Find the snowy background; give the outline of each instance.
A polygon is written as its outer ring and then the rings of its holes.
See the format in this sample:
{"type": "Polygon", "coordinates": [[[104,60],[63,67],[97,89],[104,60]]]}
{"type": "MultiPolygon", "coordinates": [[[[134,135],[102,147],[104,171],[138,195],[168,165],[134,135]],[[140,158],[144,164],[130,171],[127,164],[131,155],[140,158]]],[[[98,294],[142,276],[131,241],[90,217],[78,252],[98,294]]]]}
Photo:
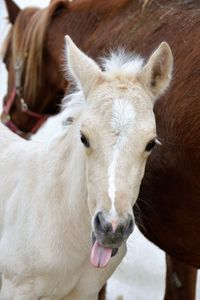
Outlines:
{"type": "MultiPolygon", "coordinates": [[[[126,256],[112,277],[109,281],[108,287],[107,300],[116,300],[119,295],[123,296],[122,300],[161,300],[163,299],[165,284],[165,259],[164,252],[145,239],[139,232],[136,227],[128,242],[128,251],[126,256]]],[[[0,47],[8,30],[9,26],[6,18],[7,14],[3,0],[0,0],[0,47]]],[[[1,101],[6,92],[7,74],[2,61],[0,61],[0,111],[1,109],[1,101]]],[[[30,5],[43,7],[48,6],[49,0],[15,0],[19,7],[23,8],[30,5]]],[[[200,300],[200,277],[199,275],[197,286],[197,295],[196,299],[200,300]]]]}

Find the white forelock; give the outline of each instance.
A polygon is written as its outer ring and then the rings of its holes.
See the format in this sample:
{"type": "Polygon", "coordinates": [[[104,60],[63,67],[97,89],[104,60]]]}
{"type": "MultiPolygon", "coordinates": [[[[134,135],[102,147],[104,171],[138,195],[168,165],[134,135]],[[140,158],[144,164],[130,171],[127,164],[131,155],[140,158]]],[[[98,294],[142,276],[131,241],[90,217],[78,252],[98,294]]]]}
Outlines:
{"type": "Polygon", "coordinates": [[[144,62],[143,57],[142,59],[139,55],[127,53],[124,49],[118,49],[117,51],[113,52],[110,53],[108,57],[105,57],[101,59],[103,69],[107,72],[114,73],[114,74],[118,73],[122,73],[126,76],[135,75],[142,69],[144,62]]]}

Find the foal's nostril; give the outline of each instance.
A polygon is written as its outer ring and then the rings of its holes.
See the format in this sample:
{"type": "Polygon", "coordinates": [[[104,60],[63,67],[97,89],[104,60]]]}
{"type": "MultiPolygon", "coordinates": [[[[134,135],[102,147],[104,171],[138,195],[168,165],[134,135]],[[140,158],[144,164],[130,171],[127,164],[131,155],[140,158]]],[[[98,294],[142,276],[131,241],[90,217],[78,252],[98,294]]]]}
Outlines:
{"type": "Polygon", "coordinates": [[[96,230],[102,230],[102,226],[100,217],[102,213],[100,212],[96,214],[94,221],[94,225],[96,230]]]}
{"type": "Polygon", "coordinates": [[[105,220],[105,219],[102,212],[98,212],[100,213],[97,213],[94,220],[94,224],[95,230],[100,232],[107,233],[111,231],[111,224],[105,220]]]}
{"type": "Polygon", "coordinates": [[[121,223],[117,228],[115,232],[115,234],[122,236],[124,233],[125,229],[123,225],[121,223]]]}
{"type": "Polygon", "coordinates": [[[128,234],[132,233],[134,224],[133,219],[134,218],[130,215],[129,214],[127,224],[125,230],[126,230],[126,234],[128,234]]]}

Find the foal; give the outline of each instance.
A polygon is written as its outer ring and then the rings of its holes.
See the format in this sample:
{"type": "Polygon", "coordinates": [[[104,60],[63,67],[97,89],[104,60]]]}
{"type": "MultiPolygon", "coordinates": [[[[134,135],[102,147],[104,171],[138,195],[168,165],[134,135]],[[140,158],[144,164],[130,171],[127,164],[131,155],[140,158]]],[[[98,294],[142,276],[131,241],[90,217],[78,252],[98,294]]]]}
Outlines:
{"type": "Polygon", "coordinates": [[[80,97],[81,103],[76,110],[74,122],[55,137],[48,143],[22,140],[0,124],[0,194],[0,269],[2,276],[1,300],[36,300],[40,299],[51,300],[63,299],[72,300],[97,300],[99,291],[120,262],[126,251],[126,240],[133,230],[134,222],[132,208],[137,198],[147,158],[156,143],[156,128],[153,108],[156,98],[165,91],[170,81],[172,66],[172,56],[170,48],[166,43],[162,43],[145,65],[142,59],[125,55],[122,51],[104,60],[104,71],[91,59],[81,52],[68,36],[66,49],[68,65],[68,71],[80,90],[72,98],[71,106],[80,97]]]}

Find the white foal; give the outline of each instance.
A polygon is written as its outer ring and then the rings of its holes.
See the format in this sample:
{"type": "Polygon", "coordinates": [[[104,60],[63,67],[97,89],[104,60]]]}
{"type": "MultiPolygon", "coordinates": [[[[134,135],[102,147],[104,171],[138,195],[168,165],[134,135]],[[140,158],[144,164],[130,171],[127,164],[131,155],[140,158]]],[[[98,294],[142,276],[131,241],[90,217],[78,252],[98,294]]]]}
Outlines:
{"type": "Polygon", "coordinates": [[[0,268],[2,276],[1,300],[97,300],[99,291],[125,255],[126,241],[133,229],[134,223],[132,207],[136,201],[147,158],[156,143],[156,128],[153,108],[156,98],[165,91],[170,81],[172,66],[172,56],[169,46],[163,42],[152,55],[145,65],[141,59],[127,56],[123,53],[112,54],[110,58],[104,61],[104,71],[91,59],[81,52],[67,36],[67,45],[66,49],[69,73],[81,91],[73,96],[70,106],[79,98],[80,102],[75,108],[71,116],[75,119],[70,126],[59,132],[49,143],[22,140],[0,124],[0,268]]]}

